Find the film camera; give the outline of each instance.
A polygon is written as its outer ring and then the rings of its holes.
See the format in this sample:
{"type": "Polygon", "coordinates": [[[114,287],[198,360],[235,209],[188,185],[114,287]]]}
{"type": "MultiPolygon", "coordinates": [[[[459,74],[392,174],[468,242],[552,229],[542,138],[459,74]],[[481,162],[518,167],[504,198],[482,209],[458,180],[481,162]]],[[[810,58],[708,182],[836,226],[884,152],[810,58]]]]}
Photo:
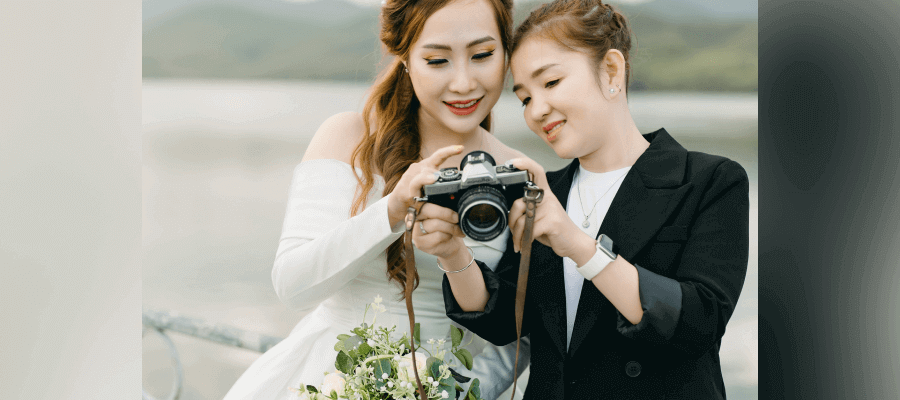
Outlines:
{"type": "Polygon", "coordinates": [[[458,213],[460,228],[465,235],[477,241],[489,241],[500,235],[506,227],[508,212],[514,201],[523,197],[525,188],[532,184],[528,179],[528,172],[509,166],[496,166],[495,160],[485,151],[474,151],[467,154],[461,162],[460,168],[446,168],[439,170],[436,182],[423,187],[425,201],[451,209],[458,213]]]}

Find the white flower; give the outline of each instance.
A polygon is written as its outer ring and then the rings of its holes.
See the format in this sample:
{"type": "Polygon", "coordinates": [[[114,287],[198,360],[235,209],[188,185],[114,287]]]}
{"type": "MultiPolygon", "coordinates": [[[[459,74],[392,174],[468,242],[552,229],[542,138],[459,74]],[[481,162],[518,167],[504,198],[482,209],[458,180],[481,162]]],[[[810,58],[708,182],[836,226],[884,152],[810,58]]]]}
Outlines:
{"type": "Polygon", "coordinates": [[[448,392],[445,390],[444,389],[441,393],[441,397],[444,398],[448,398],[449,396],[448,392]]]}
{"type": "Polygon", "coordinates": [[[367,343],[370,347],[375,347],[375,343],[376,344],[374,340],[370,339],[369,340],[368,338],[367,343]]]}
{"type": "Polygon", "coordinates": [[[382,375],[382,379],[386,379],[388,378],[388,374],[387,373],[383,373],[382,375]]]}
{"type": "Polygon", "coordinates": [[[433,377],[429,376],[428,378],[427,376],[427,381],[430,383],[434,381],[433,377]]]}
{"type": "Polygon", "coordinates": [[[432,386],[435,387],[437,387],[439,384],[439,382],[435,381],[433,383],[432,381],[432,386]]]}
{"type": "Polygon", "coordinates": [[[381,303],[382,301],[382,297],[380,295],[376,295],[374,299],[374,303],[377,304],[381,303]]]}
{"type": "Polygon", "coordinates": [[[332,391],[336,392],[338,396],[342,396],[344,393],[344,386],[346,382],[344,378],[338,373],[331,373],[325,376],[321,389],[322,393],[330,395],[332,391]]]}
{"type": "MultiPolygon", "coordinates": [[[[399,368],[405,369],[406,372],[409,379],[415,379],[414,376],[415,372],[413,369],[412,358],[412,354],[410,353],[403,356],[398,364],[399,368]]],[[[419,375],[422,376],[424,375],[427,367],[426,363],[427,357],[424,353],[416,352],[416,365],[419,375]]]]}
{"type": "Polygon", "coordinates": [[[394,385],[393,382],[389,381],[387,384],[388,387],[393,388],[394,385]]]}
{"type": "Polygon", "coordinates": [[[398,355],[395,355],[393,358],[393,360],[398,361],[402,358],[398,355]]]}

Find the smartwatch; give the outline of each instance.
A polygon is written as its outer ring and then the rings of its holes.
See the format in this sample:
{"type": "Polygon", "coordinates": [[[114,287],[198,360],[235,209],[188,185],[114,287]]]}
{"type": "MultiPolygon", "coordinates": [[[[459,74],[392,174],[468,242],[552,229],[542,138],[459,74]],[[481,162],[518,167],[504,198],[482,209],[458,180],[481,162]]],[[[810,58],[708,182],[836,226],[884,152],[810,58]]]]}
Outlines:
{"type": "Polygon", "coordinates": [[[613,251],[613,242],[609,237],[602,233],[596,241],[596,248],[597,250],[594,256],[582,266],[578,267],[577,271],[581,274],[588,280],[592,279],[598,274],[610,263],[618,257],[613,251]]]}

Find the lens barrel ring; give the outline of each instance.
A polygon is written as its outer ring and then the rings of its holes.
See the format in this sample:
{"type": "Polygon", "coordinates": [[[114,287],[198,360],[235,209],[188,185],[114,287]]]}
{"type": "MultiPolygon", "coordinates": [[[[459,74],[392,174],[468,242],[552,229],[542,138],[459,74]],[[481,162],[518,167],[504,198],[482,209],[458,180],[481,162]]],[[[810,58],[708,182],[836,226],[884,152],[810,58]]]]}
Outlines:
{"type": "Polygon", "coordinates": [[[459,199],[459,225],[464,234],[474,240],[485,242],[492,240],[500,235],[504,230],[507,224],[507,216],[509,211],[503,193],[496,188],[487,185],[470,187],[459,199]]]}

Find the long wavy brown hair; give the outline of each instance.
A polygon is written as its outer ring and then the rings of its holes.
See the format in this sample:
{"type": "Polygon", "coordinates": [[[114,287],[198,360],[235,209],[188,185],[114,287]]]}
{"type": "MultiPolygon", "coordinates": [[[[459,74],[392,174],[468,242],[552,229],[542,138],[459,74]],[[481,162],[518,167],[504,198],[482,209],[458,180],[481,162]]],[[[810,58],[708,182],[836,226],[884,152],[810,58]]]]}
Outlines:
{"type": "MultiPolygon", "coordinates": [[[[405,73],[402,61],[408,60],[410,50],[422,31],[426,21],[432,14],[454,0],[433,1],[399,0],[388,0],[381,10],[380,19],[380,37],[386,52],[394,58],[377,78],[367,98],[362,114],[365,126],[365,135],[352,154],[351,165],[361,168],[362,176],[357,175],[358,187],[351,209],[351,215],[356,215],[364,209],[373,186],[375,172],[379,171],[385,180],[384,195],[390,193],[408,167],[420,159],[421,142],[417,118],[419,106],[409,75],[405,73]]],[[[387,249],[387,278],[400,286],[400,300],[405,299],[406,277],[402,241],[396,241],[387,249]]],[[[512,16],[512,0],[487,0],[494,10],[504,52],[508,59],[510,47],[512,16]]],[[[491,129],[491,117],[490,113],[480,124],[486,131],[491,129]]],[[[417,273],[414,279],[414,289],[420,284],[417,273]]]]}
{"type": "Polygon", "coordinates": [[[626,71],[625,80],[626,94],[631,74],[630,53],[632,46],[633,35],[627,18],[612,6],[599,0],[557,0],[544,4],[533,11],[525,21],[517,27],[511,45],[512,54],[526,38],[536,35],[552,39],[567,48],[587,54],[598,66],[610,49],[617,49],[624,55],[626,71]]]}

